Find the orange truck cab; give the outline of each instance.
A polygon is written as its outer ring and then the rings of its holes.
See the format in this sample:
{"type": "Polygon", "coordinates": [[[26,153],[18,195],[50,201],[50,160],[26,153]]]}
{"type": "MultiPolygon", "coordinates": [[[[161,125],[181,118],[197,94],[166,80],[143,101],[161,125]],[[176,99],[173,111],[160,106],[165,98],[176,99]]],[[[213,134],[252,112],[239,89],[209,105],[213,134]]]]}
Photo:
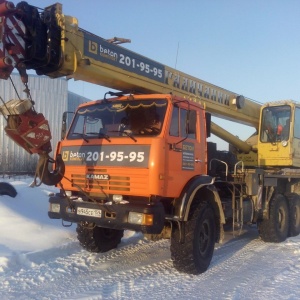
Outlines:
{"type": "Polygon", "coordinates": [[[67,135],[58,145],[57,153],[61,155],[65,165],[65,175],[61,182],[63,189],[60,194],[50,198],[49,218],[61,218],[66,221],[75,222],[92,222],[99,226],[123,230],[128,229],[137,230],[147,233],[160,233],[165,225],[166,217],[172,218],[181,211],[176,202],[181,196],[188,183],[203,176],[204,182],[211,183],[211,178],[207,176],[206,129],[206,121],[204,109],[198,104],[167,94],[153,94],[149,95],[131,95],[85,103],[78,107],[67,135]]]}

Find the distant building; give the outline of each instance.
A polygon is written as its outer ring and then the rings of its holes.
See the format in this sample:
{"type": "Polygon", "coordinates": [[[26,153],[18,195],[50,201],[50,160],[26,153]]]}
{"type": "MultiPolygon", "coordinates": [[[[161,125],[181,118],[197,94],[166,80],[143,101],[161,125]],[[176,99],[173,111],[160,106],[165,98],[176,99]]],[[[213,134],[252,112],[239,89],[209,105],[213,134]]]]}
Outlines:
{"type": "MultiPolygon", "coordinates": [[[[62,115],[64,111],[74,111],[79,104],[90,100],[68,91],[68,83],[65,78],[57,79],[51,79],[45,76],[29,75],[28,87],[29,87],[32,99],[35,103],[34,107],[36,111],[43,114],[49,123],[52,135],[51,145],[54,152],[57,142],[60,140],[62,115]]],[[[36,155],[31,155],[28,153],[6,136],[4,129],[6,125],[6,119],[0,114],[0,175],[10,173],[30,172],[34,173],[38,156],[36,155]]],[[[0,96],[5,103],[11,99],[18,99],[18,94],[21,99],[26,99],[26,94],[23,92],[24,86],[18,74],[14,74],[11,76],[16,90],[16,92],[10,80],[0,80],[0,96]]],[[[3,105],[1,100],[0,105],[3,105]]]]}

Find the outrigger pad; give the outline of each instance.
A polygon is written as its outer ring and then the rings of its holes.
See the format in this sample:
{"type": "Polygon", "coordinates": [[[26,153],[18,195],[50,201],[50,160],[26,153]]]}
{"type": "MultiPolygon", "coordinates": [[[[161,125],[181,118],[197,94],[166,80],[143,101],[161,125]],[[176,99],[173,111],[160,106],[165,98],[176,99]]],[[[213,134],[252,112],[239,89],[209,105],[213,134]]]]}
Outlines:
{"type": "Polygon", "coordinates": [[[7,195],[13,197],[13,198],[16,197],[17,193],[16,189],[10,184],[5,182],[0,182],[0,196],[3,195],[7,195]]]}

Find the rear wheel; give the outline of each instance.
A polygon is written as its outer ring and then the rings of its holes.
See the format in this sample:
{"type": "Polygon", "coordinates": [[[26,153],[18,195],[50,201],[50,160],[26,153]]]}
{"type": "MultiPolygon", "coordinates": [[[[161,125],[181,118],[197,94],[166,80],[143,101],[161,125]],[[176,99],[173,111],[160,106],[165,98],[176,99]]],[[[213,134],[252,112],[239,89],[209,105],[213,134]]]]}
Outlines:
{"type": "Polygon", "coordinates": [[[183,243],[180,242],[180,229],[176,226],[173,227],[171,239],[171,248],[170,246],[172,260],[175,268],[179,271],[191,274],[199,274],[205,272],[209,266],[212,258],[214,249],[216,234],[215,217],[212,208],[206,203],[200,203],[194,208],[192,205],[190,219],[186,222],[183,235],[185,234],[183,243]]]}
{"type": "Polygon", "coordinates": [[[289,231],[288,236],[295,236],[299,235],[300,231],[300,197],[298,194],[292,193],[287,196],[287,197],[289,201],[289,231]]]}
{"type": "Polygon", "coordinates": [[[93,223],[87,223],[89,224],[83,223],[85,224],[77,224],[76,233],[77,231],[77,237],[79,241],[81,246],[85,249],[90,252],[106,252],[117,247],[118,244],[120,243],[123,236],[123,230],[119,230],[99,227],[94,225],[93,223]]]}
{"type": "Polygon", "coordinates": [[[265,219],[258,223],[258,228],[260,237],[266,242],[274,242],[276,243],[284,241],[287,238],[289,229],[289,211],[287,203],[285,197],[280,194],[276,194],[270,203],[269,210],[269,219],[265,219]]]}

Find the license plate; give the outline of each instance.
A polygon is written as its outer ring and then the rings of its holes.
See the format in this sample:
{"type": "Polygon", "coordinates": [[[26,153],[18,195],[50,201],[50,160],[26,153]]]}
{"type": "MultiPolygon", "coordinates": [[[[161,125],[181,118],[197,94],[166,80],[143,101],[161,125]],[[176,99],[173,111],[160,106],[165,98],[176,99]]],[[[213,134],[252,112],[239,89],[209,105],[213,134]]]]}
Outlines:
{"type": "Polygon", "coordinates": [[[97,209],[92,209],[88,208],[78,207],[77,210],[77,215],[89,216],[92,217],[101,218],[102,214],[102,211],[97,209]]]}

